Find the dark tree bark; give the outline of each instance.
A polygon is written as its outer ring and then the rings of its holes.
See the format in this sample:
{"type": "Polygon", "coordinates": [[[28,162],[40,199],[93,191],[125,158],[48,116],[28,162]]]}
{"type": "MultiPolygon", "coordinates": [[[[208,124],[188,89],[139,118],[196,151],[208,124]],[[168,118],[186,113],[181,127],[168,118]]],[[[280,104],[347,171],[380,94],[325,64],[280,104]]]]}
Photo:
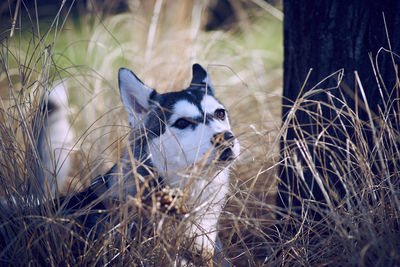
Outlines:
{"type": "MultiPolygon", "coordinates": [[[[379,71],[382,78],[379,83],[383,89],[383,97],[378,89],[378,82],[374,73],[369,54],[370,52],[374,60],[380,48],[390,49],[395,53],[400,53],[400,1],[393,1],[357,0],[353,1],[333,0],[318,1],[306,0],[284,0],[284,77],[283,100],[283,121],[287,120],[287,115],[296,99],[302,96],[319,82],[335,72],[342,69],[344,74],[342,82],[337,87],[339,75],[334,75],[317,86],[324,91],[345,100],[352,110],[357,113],[361,120],[368,122],[369,118],[365,110],[365,104],[354,100],[361,97],[361,93],[355,79],[356,70],[364,89],[369,106],[373,114],[379,114],[379,109],[384,110],[386,104],[390,103],[398,98],[399,88],[396,79],[397,75],[394,66],[398,64],[399,60],[396,55],[383,51],[378,56],[379,71]],[[384,12],[390,43],[388,41],[383,16],[384,12]],[[307,81],[303,89],[302,88],[308,75],[307,81]]],[[[321,132],[321,118],[312,117],[310,112],[321,114],[324,119],[324,123],[340,123],[335,119],[337,114],[331,108],[316,104],[308,106],[303,106],[301,111],[296,111],[296,119],[301,128],[304,138],[310,140],[308,148],[312,153],[316,168],[322,177],[328,177],[328,183],[337,190],[338,198],[343,195],[343,189],[338,181],[339,177],[330,169],[329,162],[332,153],[336,153],[345,160],[345,155],[341,155],[337,147],[344,144],[346,136],[329,126],[327,130],[332,138],[323,141],[332,145],[331,149],[322,151],[314,147],[313,143],[321,132]]],[[[305,184],[293,173],[293,168],[289,168],[283,164],[280,174],[281,179],[277,202],[279,206],[287,210],[289,206],[298,212],[304,199],[314,198],[315,200],[324,202],[325,199],[310,170],[304,170],[305,184]],[[291,194],[299,195],[299,198],[292,198],[291,194]]],[[[295,147],[295,140],[300,138],[299,133],[293,126],[289,125],[286,136],[281,139],[281,151],[288,151],[291,146],[295,147]]],[[[324,93],[309,97],[317,102],[338,106],[342,104],[337,101],[333,101],[324,93]]],[[[371,146],[371,136],[366,128],[366,139],[371,146]]],[[[393,119],[394,125],[398,126],[398,119],[395,114],[393,119]]],[[[344,122],[347,132],[352,132],[351,127],[344,122]]],[[[298,153],[300,163],[306,160],[298,153]]],[[[283,159],[287,156],[282,154],[283,159]]]]}

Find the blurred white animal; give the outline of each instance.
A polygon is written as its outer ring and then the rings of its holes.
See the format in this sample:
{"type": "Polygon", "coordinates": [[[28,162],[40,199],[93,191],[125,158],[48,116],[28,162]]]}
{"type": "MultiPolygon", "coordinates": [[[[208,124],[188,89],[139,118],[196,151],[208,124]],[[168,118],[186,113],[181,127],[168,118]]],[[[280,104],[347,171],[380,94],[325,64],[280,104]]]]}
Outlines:
{"type": "Polygon", "coordinates": [[[40,119],[36,121],[38,127],[40,127],[38,142],[37,144],[41,162],[39,163],[37,177],[45,195],[54,198],[57,191],[61,191],[65,185],[71,168],[71,163],[70,154],[74,136],[68,121],[68,99],[66,89],[63,83],[60,83],[50,91],[43,96],[42,103],[43,107],[41,111],[40,119]]]}

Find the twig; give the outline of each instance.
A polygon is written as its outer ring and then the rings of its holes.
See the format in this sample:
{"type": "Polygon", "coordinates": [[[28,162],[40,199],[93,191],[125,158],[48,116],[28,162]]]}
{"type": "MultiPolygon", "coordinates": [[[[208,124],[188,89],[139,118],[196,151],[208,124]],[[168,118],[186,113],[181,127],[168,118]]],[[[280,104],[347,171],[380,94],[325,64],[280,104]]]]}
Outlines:
{"type": "Polygon", "coordinates": [[[16,18],[17,20],[18,13],[20,6],[20,4],[21,0],[18,0],[17,3],[16,8],[13,19],[12,24],[10,35],[10,38],[13,37],[14,32],[16,23],[16,18]]]}

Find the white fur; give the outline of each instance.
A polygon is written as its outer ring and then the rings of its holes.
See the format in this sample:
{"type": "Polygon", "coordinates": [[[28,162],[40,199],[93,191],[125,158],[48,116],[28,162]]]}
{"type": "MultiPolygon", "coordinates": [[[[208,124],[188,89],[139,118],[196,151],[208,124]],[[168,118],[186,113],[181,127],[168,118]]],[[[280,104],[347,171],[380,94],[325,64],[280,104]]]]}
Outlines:
{"type": "MultiPolygon", "coordinates": [[[[216,238],[218,219],[225,201],[226,195],[229,189],[229,166],[215,167],[213,172],[207,173],[206,177],[186,176],[181,174],[181,170],[198,163],[203,159],[208,165],[214,160],[216,153],[215,148],[210,140],[216,134],[231,130],[228,117],[223,121],[216,119],[212,121],[207,125],[203,123],[198,124],[193,130],[191,127],[181,130],[174,127],[166,127],[165,133],[161,136],[152,140],[149,147],[153,164],[171,187],[179,187],[183,189],[190,183],[190,187],[188,196],[188,204],[193,206],[195,212],[191,212],[195,223],[191,224],[188,230],[188,235],[195,238],[195,247],[200,251],[213,251],[214,245],[216,238]]],[[[196,106],[186,101],[179,101],[174,107],[174,115],[171,116],[170,124],[180,117],[194,118],[200,114],[196,106]]],[[[201,103],[202,108],[208,113],[212,114],[218,109],[225,108],[212,96],[206,95],[203,99],[201,103]]],[[[235,156],[239,156],[240,148],[238,141],[234,140],[233,152],[235,156]]]]}
{"type": "Polygon", "coordinates": [[[172,115],[169,120],[170,120],[170,123],[172,123],[177,120],[177,119],[182,117],[193,118],[200,116],[201,114],[197,107],[195,105],[184,100],[179,100],[174,106],[174,111],[172,115]]]}
{"type": "Polygon", "coordinates": [[[73,135],[68,120],[68,100],[66,90],[63,84],[59,83],[47,96],[47,101],[52,103],[55,108],[44,121],[44,126],[42,129],[41,138],[43,138],[39,151],[44,169],[43,176],[43,182],[42,186],[45,193],[53,198],[57,188],[60,192],[65,185],[71,166],[71,161],[69,156],[73,140],[73,135]]]}
{"type": "MultiPolygon", "coordinates": [[[[226,117],[224,121],[214,120],[208,125],[200,123],[193,129],[189,127],[183,130],[167,126],[164,134],[154,139],[150,140],[150,152],[154,166],[156,167],[163,177],[174,180],[177,171],[199,162],[205,155],[208,155],[208,164],[214,159],[215,153],[214,147],[210,140],[216,134],[226,131],[230,131],[229,119],[226,117]]],[[[187,102],[184,104],[179,101],[177,105],[173,107],[174,115],[171,116],[170,125],[175,119],[184,115],[190,119],[199,115],[194,111],[197,107],[187,102]],[[182,107],[188,107],[186,115],[182,107]],[[179,116],[175,115],[179,112],[179,116]]],[[[201,103],[202,106],[207,108],[207,113],[213,114],[216,109],[224,108],[214,97],[206,95],[201,103]]]]}

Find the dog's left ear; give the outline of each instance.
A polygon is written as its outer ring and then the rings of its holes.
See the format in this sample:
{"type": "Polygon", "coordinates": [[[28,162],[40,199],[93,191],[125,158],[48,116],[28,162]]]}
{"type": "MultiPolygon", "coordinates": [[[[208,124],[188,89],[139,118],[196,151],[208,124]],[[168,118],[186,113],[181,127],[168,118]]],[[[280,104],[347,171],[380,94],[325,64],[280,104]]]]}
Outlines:
{"type": "Polygon", "coordinates": [[[201,65],[196,63],[192,67],[192,73],[193,77],[191,82],[191,86],[195,87],[197,86],[201,86],[201,87],[206,89],[207,94],[212,95],[214,95],[214,91],[209,74],[207,72],[201,65]]]}
{"type": "Polygon", "coordinates": [[[153,92],[155,93],[155,90],[148,87],[131,71],[125,68],[121,68],[118,75],[119,81],[119,86],[122,102],[127,112],[130,125],[133,127],[135,127],[142,123],[145,116],[150,108],[150,97],[153,92]]]}

